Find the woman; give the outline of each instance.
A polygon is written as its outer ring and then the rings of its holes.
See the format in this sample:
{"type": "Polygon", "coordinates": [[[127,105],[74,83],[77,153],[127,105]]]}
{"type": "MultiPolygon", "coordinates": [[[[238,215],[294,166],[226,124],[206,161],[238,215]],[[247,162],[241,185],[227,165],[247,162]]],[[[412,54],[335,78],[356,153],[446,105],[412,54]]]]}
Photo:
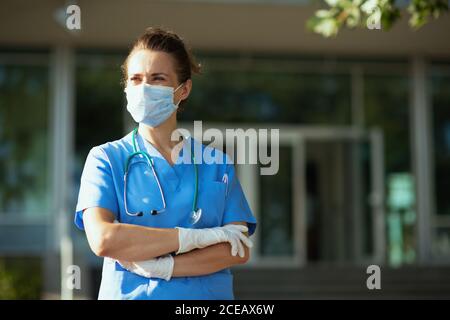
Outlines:
{"type": "Polygon", "coordinates": [[[247,262],[252,244],[248,237],[255,232],[256,220],[249,207],[229,158],[219,150],[207,147],[190,137],[182,137],[174,142],[171,138],[173,133],[177,133],[177,109],[179,104],[187,99],[192,89],[191,73],[199,73],[200,68],[183,42],[175,33],[158,28],[149,28],[135,43],[122,68],[126,82],[127,109],[135,121],[139,123],[138,127],[121,139],[92,148],[87,158],[82,176],[74,223],[86,233],[90,247],[97,256],[105,257],[99,299],[233,299],[233,277],[230,271],[231,266],[247,262]],[[195,152],[196,148],[202,150],[200,157],[204,154],[212,154],[224,159],[222,163],[206,164],[195,152]]]}

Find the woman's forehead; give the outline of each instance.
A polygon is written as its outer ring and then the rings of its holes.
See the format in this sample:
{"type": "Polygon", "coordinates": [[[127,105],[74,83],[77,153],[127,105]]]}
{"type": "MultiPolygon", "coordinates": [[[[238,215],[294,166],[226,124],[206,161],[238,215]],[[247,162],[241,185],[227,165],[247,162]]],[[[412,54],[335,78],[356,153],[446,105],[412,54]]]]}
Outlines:
{"type": "Polygon", "coordinates": [[[173,59],[170,54],[163,52],[159,51],[143,50],[139,50],[132,54],[128,62],[128,74],[132,74],[143,73],[147,74],[158,73],[164,73],[170,75],[175,75],[174,64],[173,59]]]}

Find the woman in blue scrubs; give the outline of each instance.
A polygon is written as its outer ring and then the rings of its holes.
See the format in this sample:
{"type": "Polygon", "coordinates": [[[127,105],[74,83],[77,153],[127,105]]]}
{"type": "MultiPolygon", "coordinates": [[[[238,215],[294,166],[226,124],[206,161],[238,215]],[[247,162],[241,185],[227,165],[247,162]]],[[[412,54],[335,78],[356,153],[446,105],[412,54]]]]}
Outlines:
{"type": "Polygon", "coordinates": [[[251,211],[229,158],[220,151],[204,145],[189,136],[183,136],[172,142],[172,134],[177,131],[177,106],[189,96],[192,86],[191,74],[201,71],[183,42],[176,34],[157,28],[149,28],[135,43],[123,66],[126,85],[127,109],[139,126],[121,139],[92,148],[84,165],[74,223],[86,233],[90,247],[95,254],[104,258],[102,277],[99,299],[234,299],[231,266],[246,263],[249,258],[249,248],[252,244],[248,237],[255,232],[256,220],[251,211]],[[206,153],[224,161],[213,163],[200,159],[206,153]]]}

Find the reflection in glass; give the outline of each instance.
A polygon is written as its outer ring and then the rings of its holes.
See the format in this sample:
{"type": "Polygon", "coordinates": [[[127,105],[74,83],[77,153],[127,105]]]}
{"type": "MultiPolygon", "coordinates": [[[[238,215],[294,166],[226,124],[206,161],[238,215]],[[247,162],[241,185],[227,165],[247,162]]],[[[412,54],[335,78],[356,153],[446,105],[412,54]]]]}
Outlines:
{"type": "Polygon", "coordinates": [[[411,199],[406,207],[404,198],[402,207],[397,206],[399,200],[397,182],[399,177],[406,177],[402,180],[412,176],[411,162],[409,104],[409,80],[407,75],[391,75],[369,74],[364,77],[364,90],[365,120],[367,128],[376,127],[382,129],[384,138],[385,191],[387,203],[387,213],[386,217],[387,227],[387,258],[391,266],[397,266],[407,263],[414,263],[416,255],[416,239],[415,235],[416,221],[415,206],[412,197],[410,188],[402,193],[408,193],[407,198],[411,199]]]}
{"type": "MultiPolygon", "coordinates": [[[[75,167],[73,171],[73,188],[74,192],[70,200],[74,209],[75,207],[79,188],[80,178],[86,158],[90,149],[95,146],[121,138],[124,134],[124,116],[126,112],[125,98],[121,82],[122,76],[119,67],[123,60],[121,55],[92,53],[77,53],[76,73],[75,146],[75,167]]],[[[72,236],[77,238],[74,242],[79,247],[83,247],[83,252],[90,252],[85,235],[72,228],[72,236]]],[[[100,265],[102,260],[93,255],[88,255],[89,263],[100,265]]]]}
{"type": "Polygon", "coordinates": [[[447,258],[450,254],[450,228],[447,228],[443,227],[441,228],[437,228],[434,230],[432,248],[432,252],[435,256],[439,257],[443,257],[447,256],[447,258]]]}
{"type": "MultiPolygon", "coordinates": [[[[121,56],[112,55],[88,54],[80,54],[77,56],[76,79],[76,108],[75,112],[76,116],[75,130],[75,166],[74,175],[75,185],[74,190],[78,190],[79,186],[79,181],[84,164],[89,151],[92,147],[121,138],[124,134],[123,129],[125,101],[123,89],[120,82],[122,77],[120,71],[121,56]]],[[[75,206],[77,194],[74,194],[72,200],[73,206],[75,206]]]]}
{"type": "Polygon", "coordinates": [[[371,190],[370,161],[370,149],[368,143],[361,141],[356,142],[352,141],[337,140],[335,141],[315,141],[307,142],[306,147],[307,162],[306,166],[307,220],[307,258],[309,262],[346,263],[358,262],[373,255],[372,227],[372,209],[368,202],[371,190]]]}
{"type": "Polygon", "coordinates": [[[260,186],[261,190],[260,201],[260,213],[259,230],[258,235],[260,243],[260,256],[283,256],[285,257],[293,255],[293,240],[292,193],[292,151],[290,147],[280,147],[279,160],[279,172],[275,175],[264,175],[260,176],[260,186]]]}
{"type": "Polygon", "coordinates": [[[430,74],[430,80],[432,108],[433,149],[434,153],[432,157],[434,161],[434,183],[435,219],[436,223],[433,229],[433,252],[436,257],[445,258],[450,258],[450,199],[449,195],[450,185],[450,73],[448,64],[436,64],[430,74]]]}
{"type": "MultiPolygon", "coordinates": [[[[249,122],[272,123],[277,122],[303,124],[318,124],[339,125],[350,124],[350,113],[351,83],[349,74],[338,74],[331,72],[315,74],[289,70],[273,70],[273,66],[282,61],[275,60],[254,66],[227,68],[207,58],[201,60],[205,68],[204,74],[194,78],[195,88],[192,92],[185,108],[181,115],[181,119],[185,121],[192,121],[200,118],[205,121],[230,122],[249,122]]],[[[237,57],[229,63],[238,63],[237,57]]]]}
{"type": "Polygon", "coordinates": [[[44,66],[28,66],[0,65],[0,212],[37,217],[45,216],[49,212],[50,198],[50,184],[48,172],[49,162],[49,98],[48,68],[44,66]]]}
{"type": "Polygon", "coordinates": [[[449,195],[450,185],[450,74],[436,73],[432,75],[431,84],[432,90],[433,118],[434,162],[435,167],[434,172],[435,187],[436,213],[442,216],[450,216],[450,199],[449,195]]]}

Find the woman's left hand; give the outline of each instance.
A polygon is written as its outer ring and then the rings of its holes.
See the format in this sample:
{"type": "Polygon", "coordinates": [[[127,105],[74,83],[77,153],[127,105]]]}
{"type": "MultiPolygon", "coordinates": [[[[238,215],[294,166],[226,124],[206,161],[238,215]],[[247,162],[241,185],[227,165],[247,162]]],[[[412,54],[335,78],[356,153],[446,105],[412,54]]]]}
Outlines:
{"type": "Polygon", "coordinates": [[[169,281],[172,276],[174,265],[174,258],[169,254],[156,258],[144,261],[131,262],[127,261],[117,261],[121,266],[129,271],[144,277],[149,278],[160,278],[169,281]]]}

